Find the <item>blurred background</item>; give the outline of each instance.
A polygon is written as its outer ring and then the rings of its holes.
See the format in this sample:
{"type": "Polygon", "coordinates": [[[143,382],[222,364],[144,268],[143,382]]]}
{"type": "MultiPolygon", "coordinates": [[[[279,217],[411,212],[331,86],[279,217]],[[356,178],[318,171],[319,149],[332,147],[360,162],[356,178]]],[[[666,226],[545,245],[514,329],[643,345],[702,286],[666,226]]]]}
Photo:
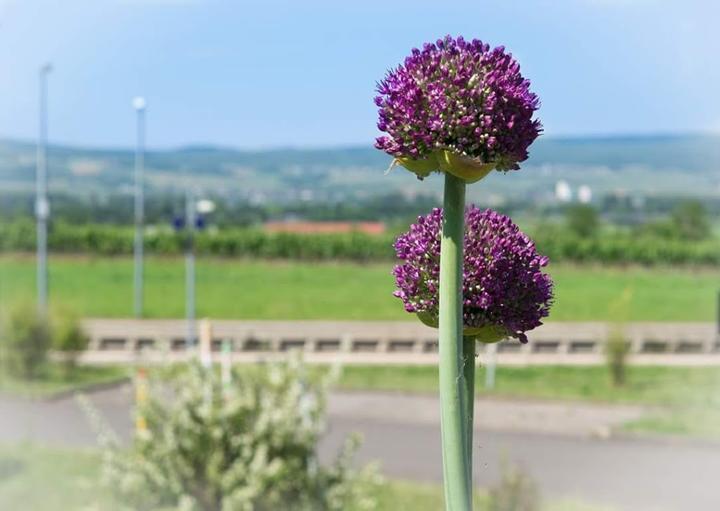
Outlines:
{"type": "Polygon", "coordinates": [[[549,257],[557,297],[550,316],[524,346],[512,340],[479,349],[474,456],[478,509],[498,511],[717,510],[720,496],[713,484],[720,462],[720,130],[718,5],[709,0],[551,0],[465,2],[325,2],[186,0],[0,0],[0,509],[180,509],[188,494],[194,510],[245,509],[226,488],[240,489],[252,509],[442,509],[436,334],[418,323],[393,296],[393,239],[420,215],[441,204],[442,180],[437,175],[420,182],[373,148],[377,112],[372,100],[376,83],[414,47],[451,33],[507,47],[543,102],[539,114],[545,128],[519,172],[494,173],[468,190],[468,202],[509,214],[549,257]],[[215,427],[227,435],[251,435],[255,453],[267,448],[290,467],[319,465],[346,475],[333,479],[313,471],[283,473],[329,495],[353,495],[352,505],[333,502],[269,494],[275,471],[203,436],[215,427]],[[268,402],[289,403],[281,424],[303,424],[301,462],[287,461],[298,449],[267,445],[256,424],[267,410],[241,397],[258,384],[268,402]],[[363,438],[351,463],[341,470],[332,463],[345,438],[356,432],[363,438]],[[217,423],[234,400],[249,408],[240,423],[217,423]],[[169,432],[188,439],[197,452],[182,448],[169,432]],[[282,365],[300,351],[303,367],[282,365]],[[210,450],[224,461],[211,471],[210,450]],[[197,423],[184,423],[185,412],[198,413],[197,423]],[[160,474],[152,487],[137,482],[160,474]],[[268,382],[304,382],[300,388],[268,382]],[[250,474],[238,477],[233,462],[250,474]]]}

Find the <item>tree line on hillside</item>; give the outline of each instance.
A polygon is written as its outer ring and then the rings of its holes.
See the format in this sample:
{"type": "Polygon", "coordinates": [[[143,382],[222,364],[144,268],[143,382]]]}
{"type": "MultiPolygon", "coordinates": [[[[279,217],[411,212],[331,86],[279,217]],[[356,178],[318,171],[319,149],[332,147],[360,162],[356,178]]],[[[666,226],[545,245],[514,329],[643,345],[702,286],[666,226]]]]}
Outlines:
{"type": "MultiPolygon", "coordinates": [[[[378,221],[407,223],[438,205],[438,199],[429,193],[409,196],[398,193],[389,193],[358,200],[317,201],[305,201],[282,204],[276,203],[255,203],[245,199],[210,196],[216,206],[211,218],[213,224],[219,227],[248,227],[272,220],[295,218],[313,221],[378,221]]],[[[68,194],[55,194],[50,197],[53,219],[71,224],[96,224],[131,225],[134,221],[134,203],[131,196],[126,194],[77,196],[68,194]]],[[[184,197],[169,195],[152,195],[145,199],[145,219],[147,224],[170,225],[174,217],[184,214],[184,197]]],[[[33,218],[34,196],[27,194],[0,194],[0,217],[6,221],[33,218]]]]}
{"type": "MultiPolygon", "coordinates": [[[[266,202],[260,203],[236,197],[209,196],[217,206],[209,221],[220,228],[252,227],[268,221],[291,219],[314,221],[380,221],[390,224],[406,225],[440,205],[440,198],[433,194],[406,195],[401,193],[393,192],[362,198],[302,201],[283,203],[266,202]]],[[[646,197],[642,198],[624,194],[608,194],[597,198],[592,207],[605,222],[624,226],[641,225],[672,215],[681,206],[690,204],[702,210],[702,215],[720,215],[720,200],[708,197],[689,201],[681,196],[646,197]]],[[[50,196],[52,220],[73,224],[94,224],[131,225],[134,221],[134,203],[131,195],[123,194],[76,195],[63,193],[55,193],[50,196]]],[[[554,203],[540,204],[522,199],[505,201],[492,207],[503,214],[554,219],[574,213],[577,203],[554,203]]],[[[184,197],[168,194],[163,195],[153,194],[145,198],[145,219],[147,224],[170,225],[174,217],[184,214],[184,197]]],[[[0,192],[0,219],[7,221],[34,218],[34,195],[26,193],[0,192]]],[[[475,202],[481,208],[487,205],[475,202]]]]}

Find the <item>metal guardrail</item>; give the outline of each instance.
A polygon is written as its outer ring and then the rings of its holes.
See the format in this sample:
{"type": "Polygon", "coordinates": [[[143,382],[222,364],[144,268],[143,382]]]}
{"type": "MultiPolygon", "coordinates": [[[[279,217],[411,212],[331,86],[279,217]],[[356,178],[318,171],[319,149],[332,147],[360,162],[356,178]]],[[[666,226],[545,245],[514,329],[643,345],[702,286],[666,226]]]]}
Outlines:
{"type": "MultiPolygon", "coordinates": [[[[314,321],[265,321],[213,320],[212,327],[211,350],[217,358],[223,342],[229,343],[231,360],[239,362],[266,360],[279,357],[292,350],[302,350],[308,362],[381,363],[435,363],[437,359],[437,331],[416,322],[314,321]]],[[[182,360],[194,354],[187,342],[187,326],[184,320],[86,319],[84,325],[92,340],[83,360],[89,362],[128,362],[140,360],[159,362],[182,360]]],[[[497,357],[500,364],[596,364],[604,361],[604,345],[615,327],[604,323],[567,323],[547,323],[530,333],[530,343],[523,345],[513,339],[497,344],[497,357]]],[[[630,345],[631,361],[640,364],[720,364],[720,341],[713,323],[640,323],[623,324],[622,332],[630,345]]],[[[478,350],[481,357],[487,348],[480,343],[478,350]]]]}

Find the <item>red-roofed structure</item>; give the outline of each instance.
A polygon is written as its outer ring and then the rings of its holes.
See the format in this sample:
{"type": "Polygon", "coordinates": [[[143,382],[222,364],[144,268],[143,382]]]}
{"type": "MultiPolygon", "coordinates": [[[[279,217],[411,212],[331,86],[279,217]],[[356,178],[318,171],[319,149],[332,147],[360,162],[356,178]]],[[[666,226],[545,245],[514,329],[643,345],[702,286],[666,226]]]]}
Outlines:
{"type": "Polygon", "coordinates": [[[385,225],[380,222],[322,222],[300,221],[277,221],[264,223],[264,231],[272,233],[278,233],[317,234],[329,234],[359,232],[371,235],[379,235],[385,233],[385,225]]]}

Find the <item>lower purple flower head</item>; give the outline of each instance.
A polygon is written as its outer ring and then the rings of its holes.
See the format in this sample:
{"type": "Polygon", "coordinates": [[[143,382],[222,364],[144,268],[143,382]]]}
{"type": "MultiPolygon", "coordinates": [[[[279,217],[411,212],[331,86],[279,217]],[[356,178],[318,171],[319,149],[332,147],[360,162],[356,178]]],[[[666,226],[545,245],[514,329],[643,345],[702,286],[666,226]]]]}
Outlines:
{"type": "MultiPolygon", "coordinates": [[[[548,258],[538,253],[532,240],[526,235],[507,217],[489,209],[483,210],[471,205],[466,211],[466,230],[464,240],[463,294],[463,321],[466,335],[477,335],[479,340],[493,342],[508,337],[516,337],[522,342],[528,342],[525,332],[542,324],[541,319],[547,316],[553,300],[553,284],[551,278],[541,270],[548,264],[548,258]]],[[[393,271],[398,289],[394,294],[403,301],[406,311],[416,313],[424,323],[437,326],[439,303],[440,245],[443,210],[436,207],[428,216],[419,217],[417,223],[412,224],[409,231],[399,236],[394,245],[397,256],[402,261],[393,271]]]]}

